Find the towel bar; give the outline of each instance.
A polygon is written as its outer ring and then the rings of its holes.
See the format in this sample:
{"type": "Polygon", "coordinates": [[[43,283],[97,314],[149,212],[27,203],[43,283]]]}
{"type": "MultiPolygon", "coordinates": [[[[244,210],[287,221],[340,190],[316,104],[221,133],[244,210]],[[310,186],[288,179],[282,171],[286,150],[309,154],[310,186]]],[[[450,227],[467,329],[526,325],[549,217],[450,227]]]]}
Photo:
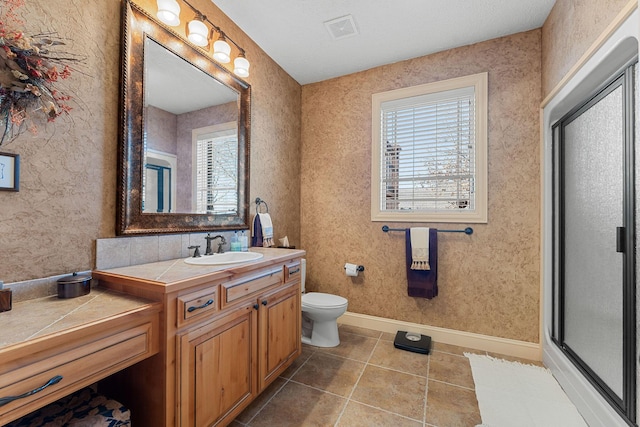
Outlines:
{"type": "MultiPolygon", "coordinates": [[[[473,234],[473,229],[470,227],[468,227],[462,230],[447,230],[439,229],[436,231],[441,232],[462,233],[469,235],[473,234]]],[[[397,231],[405,231],[408,229],[404,228],[390,228],[386,225],[382,226],[382,232],[397,231]]]]}

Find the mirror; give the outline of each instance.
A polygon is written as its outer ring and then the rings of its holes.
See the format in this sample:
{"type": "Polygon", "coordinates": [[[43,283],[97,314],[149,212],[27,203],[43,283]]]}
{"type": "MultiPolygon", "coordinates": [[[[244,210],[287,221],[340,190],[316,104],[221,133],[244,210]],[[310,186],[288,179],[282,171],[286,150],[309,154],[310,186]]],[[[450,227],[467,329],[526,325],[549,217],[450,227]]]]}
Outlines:
{"type": "Polygon", "coordinates": [[[127,0],[123,4],[123,41],[121,109],[121,129],[120,133],[117,231],[119,235],[190,232],[248,228],[249,134],[250,86],[148,15],[144,10],[127,0]]]}

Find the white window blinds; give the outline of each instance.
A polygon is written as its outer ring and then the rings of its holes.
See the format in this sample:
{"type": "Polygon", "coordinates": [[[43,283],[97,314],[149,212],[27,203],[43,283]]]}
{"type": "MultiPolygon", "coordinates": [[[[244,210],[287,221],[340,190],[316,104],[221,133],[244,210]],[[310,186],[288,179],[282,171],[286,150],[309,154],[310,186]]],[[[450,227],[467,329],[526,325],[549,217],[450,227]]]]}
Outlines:
{"type": "Polygon", "coordinates": [[[442,222],[487,222],[487,134],[488,72],[372,94],[371,211],[371,221],[442,222]]]}
{"type": "Polygon", "coordinates": [[[198,139],[196,145],[196,206],[197,212],[203,212],[215,214],[236,214],[238,209],[237,202],[238,185],[237,180],[238,156],[237,152],[238,148],[237,135],[234,131],[228,132],[217,132],[215,136],[206,136],[198,139]]]}
{"type": "Polygon", "coordinates": [[[383,102],[381,108],[381,161],[380,209],[384,211],[430,211],[475,209],[474,177],[475,173],[475,99],[474,86],[448,91],[383,102]]]}

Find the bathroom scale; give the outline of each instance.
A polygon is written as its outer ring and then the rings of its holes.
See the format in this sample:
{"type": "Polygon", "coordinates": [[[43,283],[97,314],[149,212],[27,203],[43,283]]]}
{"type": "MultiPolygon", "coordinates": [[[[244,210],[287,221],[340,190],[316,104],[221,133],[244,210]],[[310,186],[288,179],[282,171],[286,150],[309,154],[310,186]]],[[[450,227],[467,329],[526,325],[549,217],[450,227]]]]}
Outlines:
{"type": "Polygon", "coordinates": [[[423,354],[429,354],[431,343],[431,337],[417,333],[402,331],[398,331],[394,341],[394,347],[400,349],[423,354]]]}

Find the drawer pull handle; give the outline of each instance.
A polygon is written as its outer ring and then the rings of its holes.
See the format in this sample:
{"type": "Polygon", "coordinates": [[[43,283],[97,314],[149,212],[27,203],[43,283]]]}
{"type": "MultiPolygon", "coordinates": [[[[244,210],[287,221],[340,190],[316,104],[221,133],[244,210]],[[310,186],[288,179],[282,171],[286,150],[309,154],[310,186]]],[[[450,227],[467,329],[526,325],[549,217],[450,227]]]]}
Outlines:
{"type": "Polygon", "coordinates": [[[253,308],[256,310],[260,309],[259,308],[259,306],[257,303],[253,305],[253,308]]]}
{"type": "Polygon", "coordinates": [[[0,406],[7,404],[15,400],[21,399],[35,394],[39,392],[52,385],[56,384],[61,381],[64,377],[57,375],[52,378],[48,381],[44,385],[23,394],[16,396],[11,396],[0,398],[0,406]]]}
{"type": "Polygon", "coordinates": [[[213,299],[209,299],[208,301],[203,304],[199,306],[192,306],[187,309],[188,312],[190,313],[198,309],[202,309],[214,303],[213,299]]]}
{"type": "Polygon", "coordinates": [[[289,270],[289,275],[292,275],[300,272],[300,268],[298,267],[299,268],[289,270]]]}
{"type": "Polygon", "coordinates": [[[268,301],[266,300],[262,300],[261,302],[263,306],[266,306],[268,303],[268,301]]]}

